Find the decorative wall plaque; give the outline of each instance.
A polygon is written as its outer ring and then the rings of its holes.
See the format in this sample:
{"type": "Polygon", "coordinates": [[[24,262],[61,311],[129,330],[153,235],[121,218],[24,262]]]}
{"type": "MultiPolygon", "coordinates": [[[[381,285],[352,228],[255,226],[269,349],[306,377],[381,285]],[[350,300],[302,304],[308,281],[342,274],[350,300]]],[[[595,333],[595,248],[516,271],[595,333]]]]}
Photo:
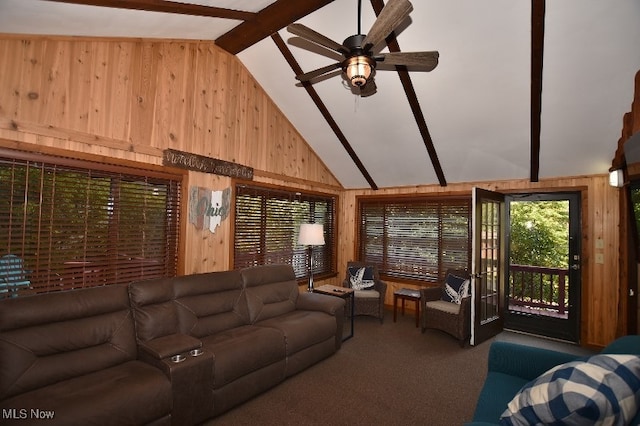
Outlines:
{"type": "Polygon", "coordinates": [[[193,224],[198,230],[207,229],[213,233],[223,220],[228,216],[230,209],[230,203],[231,189],[229,188],[219,191],[214,191],[206,188],[198,187],[191,187],[189,197],[189,222],[193,224]]]}
{"type": "Polygon", "coordinates": [[[253,168],[230,162],[181,151],[166,148],[163,152],[163,165],[167,165],[189,170],[220,175],[249,180],[253,180],[253,168]]]}

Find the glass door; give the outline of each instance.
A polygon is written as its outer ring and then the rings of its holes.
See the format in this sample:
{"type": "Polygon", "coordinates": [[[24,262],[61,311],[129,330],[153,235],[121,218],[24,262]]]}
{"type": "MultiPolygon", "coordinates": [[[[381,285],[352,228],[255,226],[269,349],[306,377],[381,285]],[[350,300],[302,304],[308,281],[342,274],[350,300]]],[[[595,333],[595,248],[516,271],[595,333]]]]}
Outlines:
{"type": "Polygon", "coordinates": [[[504,308],[505,254],[505,210],[504,195],[495,192],[474,188],[472,195],[473,202],[472,221],[472,233],[473,237],[472,250],[472,309],[471,314],[472,322],[471,345],[476,345],[494,336],[502,331],[503,327],[504,308]]]}
{"type": "Polygon", "coordinates": [[[579,343],[580,294],[581,280],[580,235],[580,193],[538,193],[538,194],[508,195],[507,204],[509,223],[508,232],[509,270],[507,291],[505,295],[505,302],[508,308],[505,317],[505,328],[568,341],[579,343]]]}

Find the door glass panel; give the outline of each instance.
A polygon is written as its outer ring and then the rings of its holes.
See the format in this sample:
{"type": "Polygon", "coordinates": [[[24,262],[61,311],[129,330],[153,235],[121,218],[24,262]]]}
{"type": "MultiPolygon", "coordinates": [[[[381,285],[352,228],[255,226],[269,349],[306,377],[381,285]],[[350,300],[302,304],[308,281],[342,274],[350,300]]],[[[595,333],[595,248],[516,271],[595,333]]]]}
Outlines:
{"type": "Polygon", "coordinates": [[[509,219],[507,288],[505,290],[505,327],[510,329],[578,343],[580,334],[580,290],[581,270],[580,247],[580,193],[555,193],[517,194],[510,196],[507,205],[509,219]]]}
{"type": "Polygon", "coordinates": [[[509,311],[525,313],[529,315],[547,316],[568,319],[569,287],[569,200],[559,201],[514,201],[510,203],[510,238],[509,311]]]}
{"type": "Polygon", "coordinates": [[[480,261],[481,269],[479,272],[482,278],[479,281],[481,288],[480,323],[484,324],[498,318],[499,314],[499,269],[500,263],[499,259],[500,247],[500,203],[492,200],[483,200],[482,205],[482,219],[481,226],[482,240],[481,257],[480,261]]]}

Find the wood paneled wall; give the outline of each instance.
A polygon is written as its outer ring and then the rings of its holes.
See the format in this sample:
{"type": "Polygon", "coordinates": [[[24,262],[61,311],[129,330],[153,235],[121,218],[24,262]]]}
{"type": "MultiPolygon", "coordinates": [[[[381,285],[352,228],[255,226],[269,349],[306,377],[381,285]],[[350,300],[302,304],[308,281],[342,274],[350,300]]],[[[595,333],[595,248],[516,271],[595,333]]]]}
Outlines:
{"type": "MultiPolygon", "coordinates": [[[[255,181],[338,194],[338,275],[322,283],[338,284],[343,280],[347,260],[355,258],[356,196],[375,193],[370,190],[345,190],[238,60],[209,42],[120,39],[80,39],[76,38],[0,35],[0,145],[18,147],[45,146],[102,156],[110,161],[129,160],[158,165],[162,162],[162,149],[171,148],[238,163],[255,168],[255,181]]],[[[583,197],[583,343],[602,347],[615,337],[618,296],[616,278],[618,274],[617,250],[618,190],[609,187],[605,175],[551,180],[533,184],[526,180],[476,184],[480,187],[500,191],[566,189],[582,190],[583,197]],[[593,263],[594,242],[599,237],[605,241],[604,264],[593,263]]],[[[184,273],[224,270],[230,266],[231,220],[225,220],[214,235],[186,224],[184,236],[185,250],[184,273]]],[[[469,192],[472,184],[452,184],[445,188],[436,185],[378,190],[375,194],[469,192]]],[[[200,186],[218,190],[230,187],[233,179],[190,171],[188,186],[200,186]]],[[[387,299],[390,305],[390,295],[398,284],[390,283],[387,299]]]]}
{"type": "MultiPolygon", "coordinates": [[[[342,188],[340,184],[236,57],[216,47],[212,42],[123,39],[87,39],[6,35],[0,35],[0,137],[4,146],[23,148],[34,144],[99,155],[112,159],[130,160],[157,165],[162,164],[162,151],[170,148],[242,164],[255,168],[253,180],[338,194],[342,188]]],[[[231,219],[226,219],[213,235],[189,225],[185,227],[184,272],[194,273],[229,269],[230,262],[231,219]]],[[[230,187],[232,180],[226,177],[189,171],[188,185],[218,190],[230,187]]]]}

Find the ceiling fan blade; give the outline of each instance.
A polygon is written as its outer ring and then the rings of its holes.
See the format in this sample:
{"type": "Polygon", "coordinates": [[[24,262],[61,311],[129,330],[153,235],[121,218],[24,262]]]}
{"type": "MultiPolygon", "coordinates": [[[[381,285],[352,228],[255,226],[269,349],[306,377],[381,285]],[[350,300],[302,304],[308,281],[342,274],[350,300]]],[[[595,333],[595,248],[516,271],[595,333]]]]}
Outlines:
{"type": "Polygon", "coordinates": [[[339,52],[344,54],[348,54],[349,50],[344,46],[313,30],[303,25],[304,24],[294,23],[287,26],[287,30],[291,33],[298,36],[325,47],[339,52]]]}
{"type": "Polygon", "coordinates": [[[381,54],[375,57],[376,61],[388,65],[401,65],[409,67],[415,67],[425,71],[432,71],[438,64],[439,53],[436,51],[428,51],[426,52],[394,52],[381,54]]]}
{"type": "Polygon", "coordinates": [[[304,73],[296,76],[296,79],[300,81],[308,81],[312,79],[320,76],[341,67],[342,63],[338,62],[306,73],[304,73]]]}
{"type": "Polygon", "coordinates": [[[296,36],[292,36],[287,41],[288,44],[325,57],[333,61],[344,61],[344,56],[340,53],[310,41],[304,38],[296,36]]]}
{"type": "Polygon", "coordinates": [[[407,0],[389,0],[382,10],[374,23],[363,41],[363,47],[367,50],[383,41],[409,14],[413,9],[412,4],[407,0]]]}

